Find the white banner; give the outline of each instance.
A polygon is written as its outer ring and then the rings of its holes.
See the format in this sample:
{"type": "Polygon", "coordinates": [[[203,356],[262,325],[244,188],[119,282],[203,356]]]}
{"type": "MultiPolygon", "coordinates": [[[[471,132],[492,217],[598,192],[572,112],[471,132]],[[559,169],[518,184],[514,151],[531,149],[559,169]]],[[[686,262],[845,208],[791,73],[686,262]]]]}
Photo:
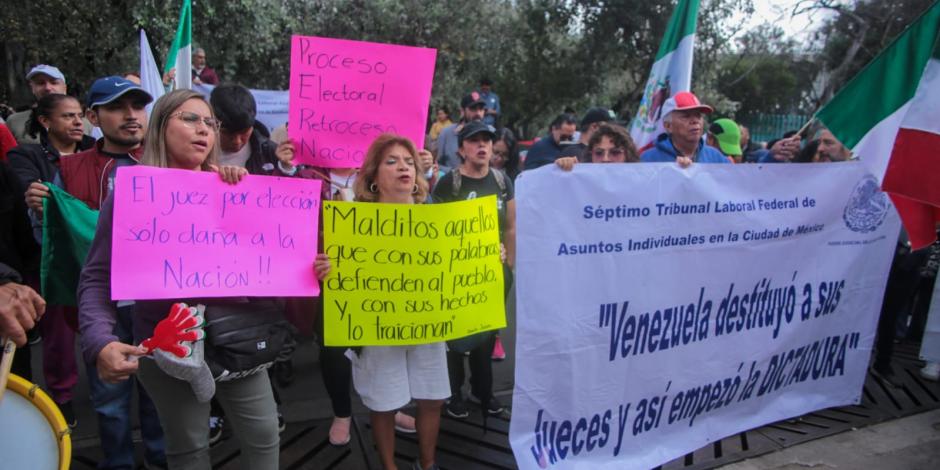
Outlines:
{"type": "MultiPolygon", "coordinates": [[[[256,101],[256,120],[262,123],[270,130],[287,123],[289,110],[288,102],[289,100],[289,91],[267,90],[248,89],[256,101]]],[[[215,86],[207,84],[193,84],[192,89],[201,93],[208,99],[215,86]]]]}
{"type": "Polygon", "coordinates": [[[859,402],[891,258],[900,228],[898,216],[872,176],[857,162],[807,165],[694,165],[685,171],[672,164],[581,164],[568,174],[552,166],[523,174],[518,183],[517,362],[510,438],[519,468],[598,469],[652,468],[732,434],[815,410],[859,402]]]}

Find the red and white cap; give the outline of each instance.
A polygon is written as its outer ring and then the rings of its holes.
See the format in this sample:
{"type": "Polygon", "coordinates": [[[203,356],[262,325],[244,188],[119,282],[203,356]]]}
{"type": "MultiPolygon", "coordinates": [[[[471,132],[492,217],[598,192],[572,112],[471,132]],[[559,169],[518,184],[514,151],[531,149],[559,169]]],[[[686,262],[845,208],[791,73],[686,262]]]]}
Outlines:
{"type": "Polygon", "coordinates": [[[713,108],[700,102],[698,98],[691,92],[678,92],[672,97],[666,100],[663,105],[662,112],[663,117],[674,111],[696,110],[708,115],[713,112],[713,108]]]}

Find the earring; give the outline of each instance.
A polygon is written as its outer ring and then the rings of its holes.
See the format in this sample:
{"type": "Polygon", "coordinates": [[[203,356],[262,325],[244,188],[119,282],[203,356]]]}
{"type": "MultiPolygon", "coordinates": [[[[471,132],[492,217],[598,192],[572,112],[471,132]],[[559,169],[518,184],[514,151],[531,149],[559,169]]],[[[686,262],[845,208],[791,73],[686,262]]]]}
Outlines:
{"type": "Polygon", "coordinates": [[[372,193],[376,193],[377,191],[377,185],[374,183],[373,183],[369,185],[369,189],[372,193]]]}
{"type": "Polygon", "coordinates": [[[418,194],[419,188],[417,184],[415,184],[413,188],[412,194],[418,194]]]}

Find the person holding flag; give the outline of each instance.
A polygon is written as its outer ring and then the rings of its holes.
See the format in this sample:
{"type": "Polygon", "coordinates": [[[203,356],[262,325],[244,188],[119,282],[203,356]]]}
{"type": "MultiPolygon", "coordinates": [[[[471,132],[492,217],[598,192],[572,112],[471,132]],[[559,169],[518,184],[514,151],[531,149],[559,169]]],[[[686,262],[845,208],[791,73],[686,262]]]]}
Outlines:
{"type": "Polygon", "coordinates": [[[191,89],[193,84],[192,77],[192,15],[191,0],[184,0],[181,11],[179,24],[164,67],[163,84],[171,89],[191,89]]]}

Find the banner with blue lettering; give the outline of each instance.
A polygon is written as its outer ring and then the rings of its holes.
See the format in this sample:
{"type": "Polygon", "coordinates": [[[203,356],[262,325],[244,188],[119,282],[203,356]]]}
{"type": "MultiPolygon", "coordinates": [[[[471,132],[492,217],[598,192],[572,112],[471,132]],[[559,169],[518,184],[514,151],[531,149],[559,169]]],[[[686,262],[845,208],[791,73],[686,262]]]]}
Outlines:
{"type": "Polygon", "coordinates": [[[807,165],[696,165],[684,170],[673,164],[579,164],[569,173],[552,166],[523,174],[518,181],[517,356],[511,443],[520,468],[595,469],[652,468],[734,433],[819,409],[859,402],[891,259],[900,229],[897,214],[875,180],[857,162],[807,165]]]}

